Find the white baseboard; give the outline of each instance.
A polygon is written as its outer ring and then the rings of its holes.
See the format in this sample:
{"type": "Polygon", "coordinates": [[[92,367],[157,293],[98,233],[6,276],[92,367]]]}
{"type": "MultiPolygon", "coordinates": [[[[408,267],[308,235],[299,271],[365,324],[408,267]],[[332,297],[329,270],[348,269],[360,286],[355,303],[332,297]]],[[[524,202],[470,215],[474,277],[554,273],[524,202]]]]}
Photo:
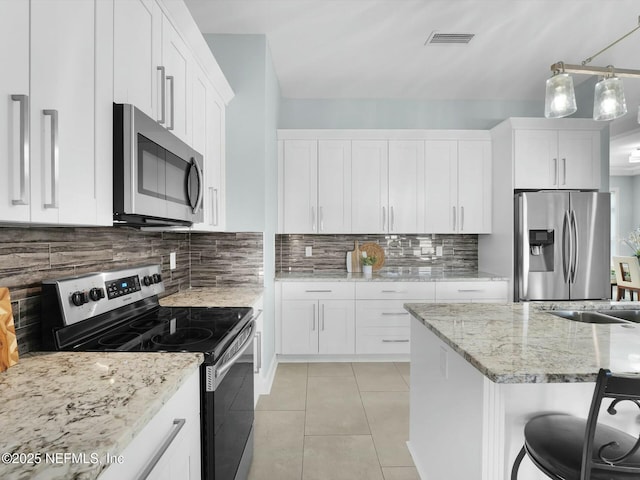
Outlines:
{"type": "Polygon", "coordinates": [[[422,480],[427,480],[427,476],[425,471],[418,460],[418,456],[413,451],[411,442],[407,440],[406,444],[415,466],[419,477],[422,480]]]}
{"type": "Polygon", "coordinates": [[[280,363],[287,363],[285,362],[298,363],[306,362],[313,363],[340,362],[350,362],[354,363],[359,362],[409,362],[410,358],[409,354],[372,354],[368,355],[364,354],[352,355],[288,355],[278,354],[277,358],[280,363]]]}
{"type": "Polygon", "coordinates": [[[257,405],[257,402],[260,395],[266,395],[270,394],[278,364],[278,360],[275,354],[271,361],[271,365],[268,372],[263,376],[262,372],[259,374],[254,376],[254,406],[257,405]]]}

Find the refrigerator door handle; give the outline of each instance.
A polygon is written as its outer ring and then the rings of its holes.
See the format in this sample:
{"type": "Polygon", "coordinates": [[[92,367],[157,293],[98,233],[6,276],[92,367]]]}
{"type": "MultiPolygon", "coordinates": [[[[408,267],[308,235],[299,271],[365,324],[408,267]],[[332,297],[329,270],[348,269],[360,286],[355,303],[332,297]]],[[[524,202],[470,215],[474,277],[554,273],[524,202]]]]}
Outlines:
{"type": "Polygon", "coordinates": [[[522,246],[521,250],[517,253],[519,254],[518,263],[521,269],[519,273],[519,290],[518,299],[527,298],[528,294],[529,257],[528,253],[529,249],[528,235],[526,235],[528,220],[527,210],[528,211],[527,199],[525,195],[520,195],[518,201],[519,214],[518,237],[518,244],[522,246]]]}
{"type": "Polygon", "coordinates": [[[562,240],[562,257],[563,275],[565,283],[568,283],[570,280],[570,263],[572,256],[572,236],[570,230],[570,224],[569,211],[565,211],[563,219],[562,240]],[[567,246],[569,251],[567,255],[567,246]]]}
{"type": "Polygon", "coordinates": [[[571,210],[571,218],[570,216],[573,242],[571,265],[570,278],[570,283],[575,283],[578,265],[579,251],[578,253],[580,238],[579,240],[578,231],[577,220],[575,210],[571,210]]]}

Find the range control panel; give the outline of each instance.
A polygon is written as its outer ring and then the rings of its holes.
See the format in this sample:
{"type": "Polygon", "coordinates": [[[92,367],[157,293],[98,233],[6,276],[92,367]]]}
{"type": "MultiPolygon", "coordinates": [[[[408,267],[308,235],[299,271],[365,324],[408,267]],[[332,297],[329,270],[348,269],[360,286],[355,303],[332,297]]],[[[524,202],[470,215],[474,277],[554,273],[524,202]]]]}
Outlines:
{"type": "Polygon", "coordinates": [[[164,292],[164,286],[160,265],[145,265],[131,268],[108,272],[94,273],[73,277],[42,281],[43,293],[47,295],[55,294],[58,298],[58,303],[61,310],[64,323],[67,326],[110,311],[115,309],[164,292]]]}

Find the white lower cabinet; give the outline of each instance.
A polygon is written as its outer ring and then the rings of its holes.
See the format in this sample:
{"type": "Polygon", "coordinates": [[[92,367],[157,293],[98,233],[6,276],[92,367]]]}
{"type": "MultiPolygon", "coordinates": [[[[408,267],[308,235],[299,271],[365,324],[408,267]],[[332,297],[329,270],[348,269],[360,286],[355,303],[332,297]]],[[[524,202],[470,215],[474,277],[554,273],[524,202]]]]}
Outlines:
{"type": "Polygon", "coordinates": [[[477,303],[502,303],[508,301],[508,285],[506,281],[466,281],[460,282],[452,281],[450,282],[436,282],[436,301],[446,303],[464,303],[468,302],[477,303]]]}
{"type": "Polygon", "coordinates": [[[200,429],[200,372],[198,368],[130,443],[121,454],[122,463],[114,462],[99,476],[99,480],[117,480],[133,478],[145,478],[155,480],[201,480],[200,429]],[[148,472],[148,476],[143,476],[142,472],[148,472]]]}

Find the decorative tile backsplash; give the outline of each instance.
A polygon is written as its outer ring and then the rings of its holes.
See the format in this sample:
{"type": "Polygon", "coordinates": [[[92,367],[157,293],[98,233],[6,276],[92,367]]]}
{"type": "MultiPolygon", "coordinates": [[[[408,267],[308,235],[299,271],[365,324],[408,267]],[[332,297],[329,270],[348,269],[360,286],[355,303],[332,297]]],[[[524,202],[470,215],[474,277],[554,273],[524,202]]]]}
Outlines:
{"type": "Polygon", "coordinates": [[[418,268],[431,271],[478,270],[478,235],[442,235],[438,234],[416,235],[343,235],[276,235],[276,267],[278,271],[306,272],[311,273],[321,271],[346,271],[346,252],[354,250],[354,242],[357,241],[361,244],[368,242],[378,243],[383,249],[385,254],[385,268],[418,268]],[[312,247],[312,257],[305,257],[305,247],[312,247]]]}
{"type": "Polygon", "coordinates": [[[165,283],[166,295],[195,286],[213,286],[233,284],[263,284],[263,238],[261,233],[215,233],[149,232],[127,227],[108,228],[36,228],[0,227],[0,287],[9,287],[20,354],[39,349],[40,341],[40,327],[41,307],[40,296],[42,280],[77,275],[88,272],[110,270],[148,263],[161,263],[165,283]],[[176,270],[169,270],[169,252],[177,252],[176,270]]]}

